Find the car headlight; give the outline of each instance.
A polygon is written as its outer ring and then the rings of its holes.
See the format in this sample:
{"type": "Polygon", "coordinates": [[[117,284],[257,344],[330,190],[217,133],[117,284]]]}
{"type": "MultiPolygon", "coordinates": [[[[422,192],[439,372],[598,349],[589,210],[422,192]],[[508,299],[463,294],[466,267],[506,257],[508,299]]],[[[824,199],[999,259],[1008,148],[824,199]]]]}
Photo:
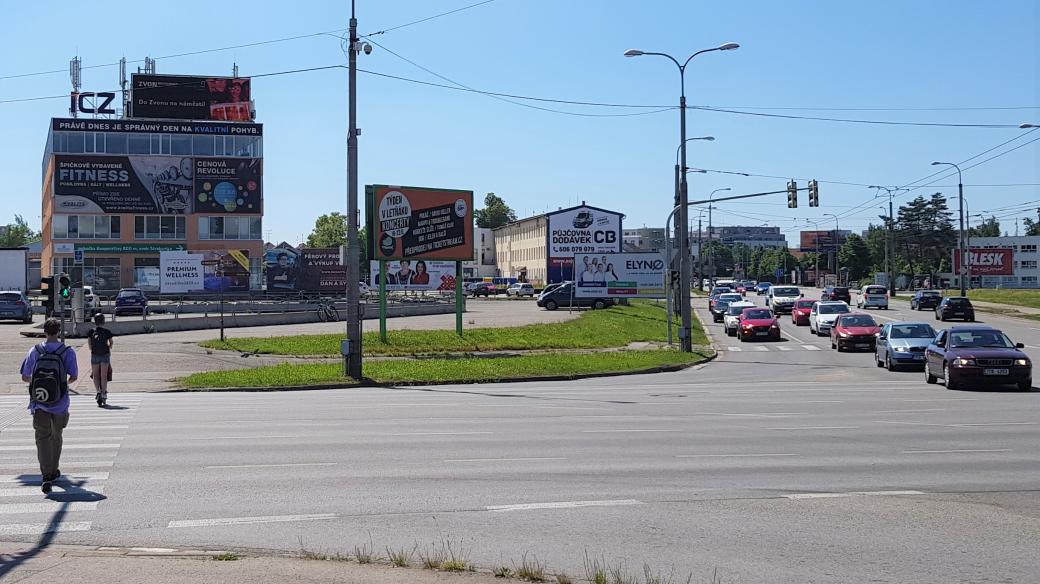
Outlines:
{"type": "Polygon", "coordinates": [[[779,325],[774,323],[771,327],[773,329],[779,329],[779,325]]]}
{"type": "Polygon", "coordinates": [[[1028,359],[1016,359],[1014,363],[1015,363],[1016,366],[1029,366],[1030,364],[1028,359]]]}
{"type": "Polygon", "coordinates": [[[849,335],[848,333],[844,332],[838,332],[839,336],[843,338],[847,338],[849,335]]]}
{"type": "Polygon", "coordinates": [[[909,347],[903,346],[896,346],[898,347],[893,347],[893,351],[901,353],[906,353],[910,352],[910,351],[909,347]]]}
{"type": "Polygon", "coordinates": [[[975,359],[958,358],[954,360],[954,365],[959,366],[971,366],[975,365],[975,359]]]}

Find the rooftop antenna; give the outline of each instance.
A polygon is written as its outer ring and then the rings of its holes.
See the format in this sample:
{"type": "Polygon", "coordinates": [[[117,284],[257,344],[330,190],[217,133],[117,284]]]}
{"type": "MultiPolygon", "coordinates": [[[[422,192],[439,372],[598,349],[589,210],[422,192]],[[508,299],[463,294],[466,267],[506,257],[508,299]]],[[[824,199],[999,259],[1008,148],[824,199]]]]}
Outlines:
{"type": "Polygon", "coordinates": [[[144,73],[154,75],[156,72],[156,60],[146,56],[145,61],[144,73]]]}
{"type": "Polygon", "coordinates": [[[239,68],[237,64],[238,63],[233,63],[233,78],[238,78],[239,76],[239,68]]]}
{"type": "Polygon", "coordinates": [[[126,69],[127,61],[124,55],[119,62],[119,69],[121,93],[122,105],[122,117],[127,117],[127,114],[129,102],[129,95],[127,89],[128,85],[127,78],[127,73],[126,69]]]}
{"type": "Polygon", "coordinates": [[[76,105],[82,82],[81,75],[81,59],[77,56],[70,61],[70,75],[73,88],[70,106],[70,112],[73,117],[78,117],[78,109],[76,105]]]}

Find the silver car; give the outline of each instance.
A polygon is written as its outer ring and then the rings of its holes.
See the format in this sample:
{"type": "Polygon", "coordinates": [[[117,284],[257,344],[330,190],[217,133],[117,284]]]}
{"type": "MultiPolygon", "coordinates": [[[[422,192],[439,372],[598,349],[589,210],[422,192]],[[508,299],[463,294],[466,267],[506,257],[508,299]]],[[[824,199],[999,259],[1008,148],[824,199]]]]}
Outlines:
{"type": "Polygon", "coordinates": [[[936,332],[930,324],[922,322],[891,322],[883,325],[878,335],[875,353],[875,360],[878,367],[885,367],[888,371],[893,371],[901,366],[925,366],[925,352],[929,344],[936,336],[936,332]]]}

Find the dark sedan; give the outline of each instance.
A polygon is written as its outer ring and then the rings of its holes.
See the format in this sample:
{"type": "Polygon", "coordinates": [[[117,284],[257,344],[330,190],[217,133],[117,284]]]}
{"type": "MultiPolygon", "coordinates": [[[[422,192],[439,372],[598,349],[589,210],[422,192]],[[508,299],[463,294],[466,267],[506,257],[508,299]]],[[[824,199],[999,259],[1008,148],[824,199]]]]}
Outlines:
{"type": "Polygon", "coordinates": [[[142,290],[135,288],[124,288],[119,291],[115,300],[114,314],[117,316],[124,313],[131,312],[138,312],[144,315],[148,313],[148,300],[142,290]]]}
{"type": "Polygon", "coordinates": [[[551,311],[561,307],[590,307],[594,309],[602,309],[615,304],[614,298],[599,298],[577,297],[573,282],[566,282],[560,286],[547,292],[540,294],[536,302],[537,306],[542,307],[551,311]]]}
{"type": "Polygon", "coordinates": [[[821,301],[843,301],[847,304],[851,304],[851,294],[848,287],[826,287],[821,294],[821,301]]]}
{"type": "Polygon", "coordinates": [[[941,331],[926,350],[926,361],[925,370],[927,383],[934,384],[940,377],[948,389],[971,388],[983,386],[1014,384],[1021,391],[1030,391],[1032,387],[1031,362],[1026,354],[1020,350],[1025,346],[1021,343],[1014,344],[1002,331],[990,327],[976,326],[961,326],[941,331]]]}
{"type": "Polygon", "coordinates": [[[952,319],[961,319],[968,322],[974,322],[975,318],[975,314],[974,309],[970,301],[967,297],[945,297],[938,305],[935,310],[935,316],[936,320],[945,321],[952,319]]]}
{"type": "Polygon", "coordinates": [[[921,290],[916,292],[910,301],[910,306],[912,310],[921,310],[930,309],[934,310],[942,300],[942,296],[941,292],[933,290],[921,290]]]}

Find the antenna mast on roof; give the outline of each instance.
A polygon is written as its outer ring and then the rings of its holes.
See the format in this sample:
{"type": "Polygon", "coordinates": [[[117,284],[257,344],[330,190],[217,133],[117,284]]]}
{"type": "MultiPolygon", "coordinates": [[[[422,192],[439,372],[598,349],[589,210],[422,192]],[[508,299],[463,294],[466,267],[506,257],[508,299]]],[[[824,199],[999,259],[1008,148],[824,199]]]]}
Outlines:
{"type": "Polygon", "coordinates": [[[146,56],[145,61],[144,73],[154,75],[156,72],[156,60],[146,56]]]}
{"type": "Polygon", "coordinates": [[[73,88],[70,108],[70,112],[73,117],[78,117],[78,109],[76,105],[81,86],[81,59],[77,56],[70,61],[70,75],[73,88]]]}

